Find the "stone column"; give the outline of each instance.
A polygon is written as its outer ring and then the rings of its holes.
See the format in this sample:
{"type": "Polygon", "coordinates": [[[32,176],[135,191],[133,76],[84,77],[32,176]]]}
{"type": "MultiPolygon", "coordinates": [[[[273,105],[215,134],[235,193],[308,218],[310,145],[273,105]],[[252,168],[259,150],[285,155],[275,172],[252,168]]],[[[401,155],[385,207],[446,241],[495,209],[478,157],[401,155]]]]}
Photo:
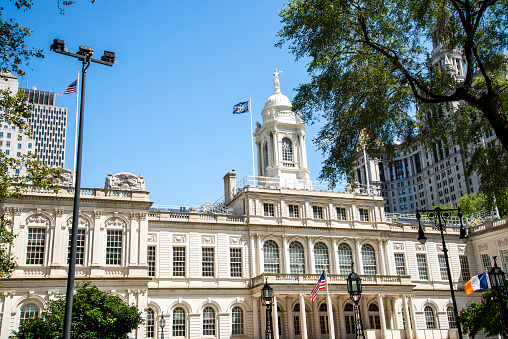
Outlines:
{"type": "Polygon", "coordinates": [[[250,236],[250,240],[251,262],[251,269],[250,276],[253,277],[257,276],[258,275],[258,271],[256,265],[257,265],[256,254],[256,242],[255,235],[251,234],[250,236]]]}
{"type": "Polygon", "coordinates": [[[263,161],[264,157],[262,155],[261,143],[258,141],[256,141],[257,151],[257,158],[258,176],[262,176],[264,175],[263,170],[263,161]]]}
{"type": "MultiPolygon", "coordinates": [[[[130,218],[130,226],[128,227],[130,236],[130,240],[128,257],[129,259],[128,266],[136,266],[138,258],[138,244],[139,226],[139,222],[136,213],[131,213],[130,218]]],[[[146,253],[146,246],[145,251],[146,253]]]]}
{"type": "Polygon", "coordinates": [[[327,296],[327,309],[328,313],[329,331],[329,339],[335,339],[334,319],[333,318],[333,307],[330,295],[328,293],[327,296]]]}
{"type": "Polygon", "coordinates": [[[258,259],[258,275],[261,275],[263,272],[264,274],[264,266],[263,268],[264,263],[263,250],[262,243],[260,235],[257,235],[258,245],[257,249],[259,261],[258,259]]]}
{"type": "Polygon", "coordinates": [[[386,261],[384,247],[385,240],[383,239],[378,239],[379,254],[380,266],[380,274],[383,275],[387,275],[386,265],[386,261]]]}
{"type": "Polygon", "coordinates": [[[382,339],[387,338],[387,334],[386,321],[384,304],[382,295],[380,294],[377,295],[378,299],[379,313],[380,317],[381,329],[381,337],[382,339]]]}
{"type": "Polygon", "coordinates": [[[254,297],[252,298],[253,302],[252,301],[253,309],[253,331],[254,339],[258,339],[260,338],[259,333],[259,299],[258,297],[254,297]]]}
{"type": "Polygon", "coordinates": [[[282,252],[283,266],[283,270],[280,271],[285,274],[290,274],[290,267],[288,251],[288,243],[286,235],[284,235],[282,236],[283,240],[282,252]]]}
{"type": "Polygon", "coordinates": [[[338,298],[338,309],[339,319],[340,329],[339,327],[340,333],[340,338],[346,338],[347,333],[346,332],[346,326],[344,314],[344,307],[342,303],[343,296],[339,295],[338,298]]]}
{"type": "Polygon", "coordinates": [[[1,328],[2,330],[0,336],[1,339],[8,339],[10,334],[9,328],[10,320],[11,320],[12,308],[14,293],[12,292],[5,292],[4,294],[3,311],[1,322],[1,328]]]}
{"type": "Polygon", "coordinates": [[[278,141],[278,133],[275,131],[274,130],[273,137],[273,146],[274,164],[276,166],[280,166],[279,159],[279,155],[278,150],[279,152],[278,141]]]}
{"type": "Polygon", "coordinates": [[[308,257],[309,267],[308,272],[311,274],[315,274],[315,268],[313,262],[314,264],[314,255],[311,238],[310,236],[307,237],[308,241],[308,257]]]}
{"type": "Polygon", "coordinates": [[[293,314],[293,310],[292,303],[293,299],[288,295],[286,296],[287,314],[288,334],[288,338],[290,339],[294,339],[294,333],[293,314]]]}
{"type": "Polygon", "coordinates": [[[405,295],[402,295],[404,313],[405,329],[406,333],[406,337],[409,339],[413,339],[413,331],[411,330],[412,326],[412,320],[409,313],[407,298],[405,295]]]}
{"type": "Polygon", "coordinates": [[[408,306],[411,311],[410,310],[411,322],[411,326],[414,338],[417,339],[418,339],[418,331],[414,309],[413,302],[413,297],[414,296],[410,295],[408,297],[408,306]]]}
{"type": "Polygon", "coordinates": [[[316,299],[315,301],[311,302],[312,308],[313,317],[314,325],[314,333],[313,338],[321,338],[320,327],[318,310],[317,304],[318,306],[318,303],[316,299]]]}
{"type": "Polygon", "coordinates": [[[387,302],[386,306],[387,310],[386,314],[387,316],[387,322],[389,329],[398,329],[395,325],[396,321],[394,324],[394,319],[396,319],[396,312],[394,312],[394,298],[392,297],[387,297],[387,302]]]}
{"type": "Polygon", "coordinates": [[[364,274],[363,270],[362,257],[361,253],[360,240],[357,238],[355,238],[356,252],[356,266],[355,270],[357,273],[360,276],[364,274]]]}
{"type": "MultiPolygon", "coordinates": [[[[262,303],[261,307],[261,325],[261,330],[262,332],[260,337],[264,339],[266,339],[266,305],[265,307],[262,303]]],[[[262,297],[260,300],[262,301],[262,297]]]]}
{"type": "Polygon", "coordinates": [[[275,294],[273,297],[272,317],[273,331],[274,339],[279,339],[278,322],[278,318],[277,301],[277,297],[275,294]]]}
{"type": "Polygon", "coordinates": [[[302,339],[308,339],[307,324],[306,317],[305,304],[304,295],[302,294],[300,294],[300,309],[301,335],[302,339]]]}
{"type": "Polygon", "coordinates": [[[338,256],[338,248],[336,238],[332,238],[332,251],[333,263],[333,268],[331,271],[332,274],[340,274],[340,270],[338,256]]]}
{"type": "MultiPolygon", "coordinates": [[[[268,144],[268,167],[274,166],[273,144],[273,140],[272,138],[268,138],[267,142],[268,144]]],[[[268,135],[269,137],[269,134],[268,135]]],[[[266,177],[266,174],[265,175],[266,177]]]]}
{"type": "Polygon", "coordinates": [[[362,323],[364,329],[371,329],[369,315],[368,307],[367,303],[367,299],[364,297],[360,299],[361,311],[362,316],[363,324],[362,323]]]}

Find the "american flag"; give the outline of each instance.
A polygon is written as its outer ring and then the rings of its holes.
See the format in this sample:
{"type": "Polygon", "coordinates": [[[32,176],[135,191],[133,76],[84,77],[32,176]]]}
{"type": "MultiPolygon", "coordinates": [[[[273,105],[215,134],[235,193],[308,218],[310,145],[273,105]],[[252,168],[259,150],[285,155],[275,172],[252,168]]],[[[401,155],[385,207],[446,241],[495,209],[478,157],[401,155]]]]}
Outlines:
{"type": "Polygon", "coordinates": [[[77,80],[74,80],[71,84],[70,83],[64,91],[64,92],[57,94],[60,95],[74,93],[76,93],[77,89],[77,80]]]}
{"type": "Polygon", "coordinates": [[[319,290],[327,288],[326,287],[325,274],[324,270],[317,283],[311,292],[311,296],[310,301],[313,302],[316,298],[319,290]]]}

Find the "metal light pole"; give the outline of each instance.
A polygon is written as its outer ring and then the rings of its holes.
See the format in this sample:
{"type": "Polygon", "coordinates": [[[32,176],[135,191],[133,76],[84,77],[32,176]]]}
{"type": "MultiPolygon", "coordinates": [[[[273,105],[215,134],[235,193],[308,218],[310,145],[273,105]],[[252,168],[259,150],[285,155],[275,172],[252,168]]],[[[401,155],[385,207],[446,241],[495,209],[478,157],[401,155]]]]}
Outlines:
{"type": "Polygon", "coordinates": [[[346,279],[348,292],[350,295],[350,297],[354,304],[354,308],[356,331],[356,339],[364,339],[363,329],[360,309],[359,305],[359,301],[361,297],[362,289],[361,283],[361,279],[354,271],[354,265],[352,261],[351,266],[351,272],[346,279]]]}
{"type": "Polygon", "coordinates": [[[497,295],[502,326],[502,339],[508,339],[508,313],[506,304],[504,300],[504,291],[507,284],[505,274],[497,265],[497,256],[493,256],[494,262],[494,267],[490,270],[489,275],[489,279],[491,284],[491,288],[495,290],[497,295]]]}
{"type": "Polygon", "coordinates": [[[162,315],[162,316],[160,320],[160,324],[159,324],[161,328],[161,339],[164,339],[164,334],[165,320],[163,314],[162,315]]]}
{"type": "Polygon", "coordinates": [[[82,157],[83,129],[86,72],[91,62],[98,63],[103,65],[112,66],[116,63],[115,53],[106,51],[100,60],[92,58],[93,53],[93,49],[80,45],[78,53],[69,53],[63,40],[54,39],[53,43],[49,48],[57,53],[76,58],[82,62],[81,94],[80,105],[78,139],[77,156],[75,178],[75,184],[72,227],[71,242],[71,249],[69,263],[66,297],[66,304],[64,322],[64,330],[63,339],[70,339],[70,334],[72,318],[72,311],[75,274],[76,254],[79,212],[80,192],[81,167],[82,157]]]}
{"type": "Polygon", "coordinates": [[[458,339],[463,339],[461,327],[458,322],[459,316],[453,285],[450,267],[449,263],[448,250],[446,246],[444,235],[444,229],[445,227],[442,222],[442,219],[450,219],[452,211],[458,211],[458,215],[460,220],[460,232],[459,239],[464,243],[466,243],[469,237],[462,223],[462,213],[460,208],[454,209],[441,209],[439,206],[431,210],[416,210],[416,216],[419,222],[418,241],[423,245],[427,240],[420,222],[421,217],[420,212],[428,213],[428,217],[435,220],[437,217],[437,226],[440,231],[442,243],[448,278],[452,300],[456,325],[457,325],[458,335],[458,339]]]}
{"type": "Polygon", "coordinates": [[[272,305],[273,293],[273,289],[268,285],[267,280],[267,278],[264,286],[261,291],[262,293],[262,298],[264,302],[264,306],[266,306],[266,339],[273,339],[272,317],[271,308],[273,304],[272,305]]]}

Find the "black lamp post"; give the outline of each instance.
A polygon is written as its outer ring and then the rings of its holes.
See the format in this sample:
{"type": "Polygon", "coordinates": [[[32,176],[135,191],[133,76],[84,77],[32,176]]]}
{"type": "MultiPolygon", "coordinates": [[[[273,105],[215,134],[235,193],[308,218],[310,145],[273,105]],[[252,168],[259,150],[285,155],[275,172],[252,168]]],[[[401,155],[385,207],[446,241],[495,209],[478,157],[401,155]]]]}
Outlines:
{"type": "Polygon", "coordinates": [[[273,304],[272,305],[273,294],[273,290],[267,282],[267,278],[264,286],[261,291],[262,293],[262,297],[264,304],[265,307],[266,305],[266,339],[273,339],[272,317],[271,308],[273,304]]]}
{"type": "Polygon", "coordinates": [[[163,314],[162,314],[159,325],[161,329],[161,339],[164,339],[164,334],[165,320],[163,314]]]}
{"type": "Polygon", "coordinates": [[[443,249],[451,295],[454,310],[454,314],[458,332],[458,339],[463,339],[461,327],[457,322],[459,318],[457,305],[455,297],[449,261],[448,254],[448,250],[446,246],[444,235],[444,228],[447,226],[442,224],[442,219],[449,219],[451,216],[451,211],[458,211],[457,213],[460,220],[460,233],[459,238],[463,243],[467,242],[469,237],[462,223],[462,213],[460,208],[454,209],[441,209],[439,206],[431,210],[417,210],[416,215],[419,224],[418,235],[418,241],[423,245],[427,240],[420,222],[421,217],[420,212],[427,212],[430,219],[437,220],[437,226],[440,231],[443,249]]]}
{"type": "Polygon", "coordinates": [[[506,308],[506,304],[504,300],[504,291],[507,285],[505,274],[497,265],[497,256],[493,256],[494,262],[494,267],[489,271],[489,277],[491,288],[495,290],[497,295],[499,306],[500,314],[502,325],[502,335],[503,339],[508,339],[508,313],[506,308]]]}
{"type": "Polygon", "coordinates": [[[57,53],[76,58],[82,62],[81,96],[80,103],[79,125],[75,179],[75,184],[71,241],[71,250],[70,254],[66,296],[66,304],[64,322],[64,330],[63,339],[70,339],[70,333],[72,318],[72,310],[75,274],[77,240],[79,213],[80,191],[81,168],[83,133],[84,105],[85,92],[86,72],[91,62],[109,66],[113,66],[116,62],[115,53],[106,51],[100,60],[91,58],[93,51],[90,47],[80,46],[77,53],[68,52],[64,40],[54,39],[53,43],[49,48],[57,53]]]}
{"type": "Polygon", "coordinates": [[[354,265],[355,264],[351,263],[351,272],[346,279],[348,292],[350,295],[350,297],[354,304],[354,309],[356,329],[356,339],[365,339],[363,332],[361,314],[359,305],[359,301],[361,297],[362,290],[361,279],[354,271],[354,265]]]}

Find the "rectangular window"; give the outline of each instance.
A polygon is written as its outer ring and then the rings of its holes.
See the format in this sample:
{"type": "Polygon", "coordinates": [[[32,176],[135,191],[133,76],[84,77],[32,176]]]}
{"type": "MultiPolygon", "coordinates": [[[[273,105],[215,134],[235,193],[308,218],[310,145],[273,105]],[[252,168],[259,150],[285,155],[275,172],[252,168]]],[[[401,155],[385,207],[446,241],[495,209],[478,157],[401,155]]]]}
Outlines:
{"type": "Polygon", "coordinates": [[[322,206],[313,206],[313,218],[316,219],[323,219],[323,210],[322,206]]]}
{"type": "Polygon", "coordinates": [[[241,277],[242,275],[242,249],[240,248],[230,248],[230,263],[231,277],[241,277]]]}
{"type": "Polygon", "coordinates": [[[369,216],[368,209],[359,208],[361,209],[359,209],[360,215],[360,220],[363,221],[369,221],[369,216]]]}
{"type": "Polygon", "coordinates": [[[272,203],[265,203],[263,204],[264,208],[264,216],[269,216],[273,217],[274,215],[274,204],[272,203]]]}
{"type": "Polygon", "coordinates": [[[298,315],[294,315],[293,317],[294,333],[294,334],[298,336],[301,335],[300,324],[300,317],[298,315]]]}
{"type": "Polygon", "coordinates": [[[148,272],[148,276],[152,277],[156,276],[155,275],[156,253],[155,246],[148,246],[147,249],[147,254],[148,272]]]}
{"type": "Polygon", "coordinates": [[[426,255],[424,254],[417,254],[417,263],[419,275],[419,279],[422,280],[428,280],[427,264],[426,255]]]}
{"type": "Polygon", "coordinates": [[[492,268],[491,261],[489,254],[482,254],[481,256],[483,267],[486,272],[489,272],[491,269],[492,268]]]}
{"type": "MultiPolygon", "coordinates": [[[[78,229],[77,237],[76,250],[76,265],[83,265],[84,263],[85,238],[85,229],[78,229]]],[[[68,257],[68,261],[67,261],[69,264],[71,248],[72,234],[70,229],[69,231],[69,240],[68,257]]]]}
{"type": "Polygon", "coordinates": [[[213,277],[214,275],[214,248],[209,248],[206,247],[202,248],[202,275],[205,277],[213,277]]]}
{"type": "Polygon", "coordinates": [[[173,247],[173,276],[185,277],[185,264],[186,258],[185,247],[173,247]]]}
{"type": "Polygon", "coordinates": [[[299,210],[298,205],[293,205],[291,204],[288,206],[289,210],[289,217],[294,218],[299,218],[299,210]]]}
{"type": "Polygon", "coordinates": [[[340,220],[347,220],[346,213],[346,209],[342,207],[338,207],[336,208],[337,214],[337,219],[340,220]]]}
{"type": "Polygon", "coordinates": [[[328,318],[329,317],[325,315],[321,315],[319,316],[320,328],[320,333],[324,335],[330,334],[329,333],[328,318]]]}
{"type": "Polygon", "coordinates": [[[122,253],[122,230],[108,230],[107,233],[106,259],[106,265],[121,265],[122,253]]]}
{"type": "Polygon", "coordinates": [[[461,276],[460,274],[461,281],[467,281],[471,278],[470,275],[470,269],[469,265],[468,258],[466,255],[461,255],[460,257],[459,255],[461,271],[461,276]]]}
{"type": "Polygon", "coordinates": [[[399,275],[406,275],[405,265],[404,258],[404,254],[402,253],[395,253],[394,256],[395,260],[396,274],[399,275]]]}
{"type": "Polygon", "coordinates": [[[439,263],[441,280],[449,280],[447,271],[446,260],[444,255],[438,255],[438,259],[439,263]]]}
{"type": "Polygon", "coordinates": [[[42,265],[44,260],[45,238],[45,229],[41,228],[28,228],[28,237],[26,255],[26,265],[42,265]]]}

